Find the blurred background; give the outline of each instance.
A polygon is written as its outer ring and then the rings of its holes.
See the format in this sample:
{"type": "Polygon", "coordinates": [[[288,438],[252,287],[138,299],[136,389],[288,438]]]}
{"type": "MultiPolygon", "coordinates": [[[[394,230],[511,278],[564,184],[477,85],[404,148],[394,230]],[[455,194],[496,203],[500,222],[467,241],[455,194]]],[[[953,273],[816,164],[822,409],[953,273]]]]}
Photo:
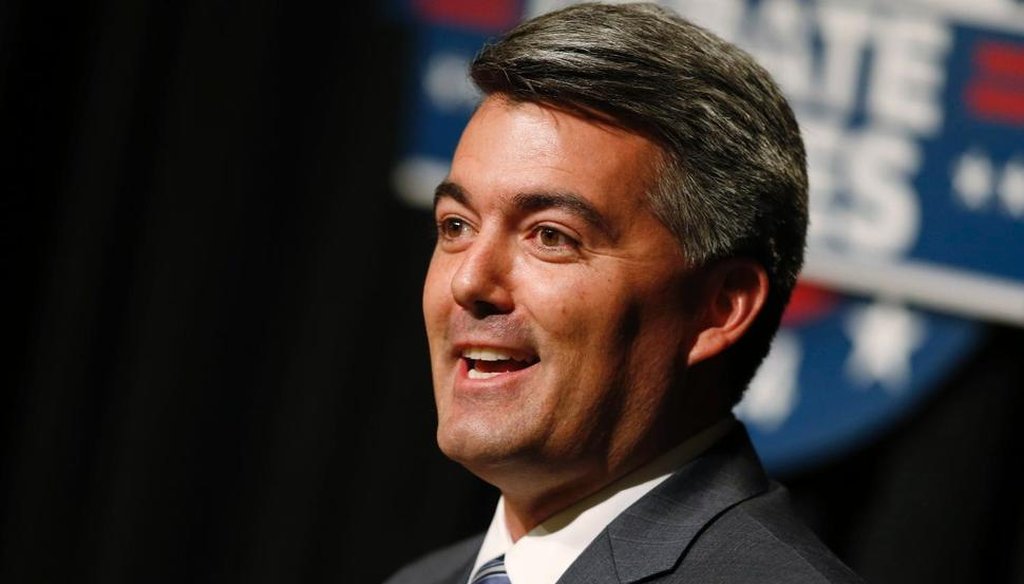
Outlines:
{"type": "MultiPolygon", "coordinates": [[[[526,17],[564,3],[524,0],[401,0],[307,5],[261,0],[244,3],[87,0],[66,6],[8,0],[0,5],[0,249],[3,352],[0,382],[0,582],[379,582],[405,561],[486,527],[497,493],[436,452],[435,417],[418,298],[434,236],[429,199],[477,96],[465,80],[465,65],[482,43],[526,17]]],[[[1018,423],[1024,412],[1024,7],[1016,0],[918,0],[895,5],[840,0],[711,0],[664,2],[749,50],[774,73],[798,112],[809,148],[813,223],[807,271],[770,356],[737,413],[745,419],[772,474],[790,485],[802,514],[833,549],[870,582],[1024,582],[1024,443],[1018,423]]]]}

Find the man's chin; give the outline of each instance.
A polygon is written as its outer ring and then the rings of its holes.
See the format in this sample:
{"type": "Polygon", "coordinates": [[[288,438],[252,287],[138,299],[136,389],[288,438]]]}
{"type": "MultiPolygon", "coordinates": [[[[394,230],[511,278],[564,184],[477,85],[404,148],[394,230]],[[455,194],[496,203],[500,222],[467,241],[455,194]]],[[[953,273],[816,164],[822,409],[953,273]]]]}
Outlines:
{"type": "Polygon", "coordinates": [[[462,465],[475,474],[486,473],[488,469],[495,469],[505,467],[522,458],[526,449],[519,437],[511,436],[506,433],[497,431],[492,427],[486,429],[472,426],[451,425],[438,427],[437,440],[440,450],[450,459],[462,465]]]}

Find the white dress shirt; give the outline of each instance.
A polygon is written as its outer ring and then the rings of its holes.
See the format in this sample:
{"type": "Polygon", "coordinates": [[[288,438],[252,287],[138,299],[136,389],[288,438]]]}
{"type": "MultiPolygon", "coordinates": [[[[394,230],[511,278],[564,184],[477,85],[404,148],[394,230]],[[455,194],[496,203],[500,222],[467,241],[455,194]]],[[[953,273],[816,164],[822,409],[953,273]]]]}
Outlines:
{"type": "Polygon", "coordinates": [[[702,453],[729,432],[735,420],[730,416],[704,430],[647,464],[546,520],[513,543],[505,521],[504,498],[500,498],[493,518],[475,562],[470,578],[486,562],[504,553],[506,570],[512,584],[554,584],[584,550],[617,516],[667,478],[675,471],[702,453]]]}

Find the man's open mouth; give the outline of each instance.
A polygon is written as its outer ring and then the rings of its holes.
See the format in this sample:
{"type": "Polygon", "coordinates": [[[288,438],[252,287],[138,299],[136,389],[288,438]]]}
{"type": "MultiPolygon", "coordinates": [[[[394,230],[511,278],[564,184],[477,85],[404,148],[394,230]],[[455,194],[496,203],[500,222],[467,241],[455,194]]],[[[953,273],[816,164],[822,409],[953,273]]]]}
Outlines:
{"type": "Polygon", "coordinates": [[[518,355],[506,350],[491,348],[470,348],[462,351],[462,358],[466,361],[467,369],[467,376],[471,379],[488,379],[503,374],[517,371],[527,368],[539,361],[536,356],[518,355]]]}

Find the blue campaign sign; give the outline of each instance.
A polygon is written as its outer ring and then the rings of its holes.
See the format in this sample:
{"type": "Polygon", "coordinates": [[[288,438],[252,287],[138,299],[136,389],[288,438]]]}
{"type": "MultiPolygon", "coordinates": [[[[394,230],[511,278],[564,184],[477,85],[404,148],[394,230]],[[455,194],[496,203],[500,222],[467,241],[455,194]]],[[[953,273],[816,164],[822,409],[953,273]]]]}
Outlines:
{"type": "MultiPolygon", "coordinates": [[[[759,450],[772,470],[795,470],[862,444],[922,401],[957,364],[980,336],[978,318],[1024,324],[1024,31],[1024,7],[1010,0],[989,0],[960,7],[936,0],[893,3],[835,0],[675,0],[662,3],[750,51],[774,75],[795,108],[807,144],[811,194],[811,226],[806,277],[770,355],[737,412],[747,421],[759,450]]],[[[465,73],[469,61],[484,42],[524,18],[571,3],[559,0],[481,3],[464,0],[406,0],[404,13],[417,23],[416,55],[408,95],[406,151],[393,172],[396,191],[408,204],[429,209],[434,186],[447,174],[448,160],[478,98],[465,73]]]]}
{"type": "Polygon", "coordinates": [[[394,188],[401,199],[414,207],[431,208],[433,189],[447,175],[448,163],[461,132],[479,99],[479,95],[467,77],[468,64],[487,40],[514,26],[521,18],[523,8],[519,0],[498,0],[487,2],[472,0],[405,0],[398,4],[399,12],[414,25],[413,71],[408,77],[410,86],[407,96],[405,151],[393,172],[394,188]]]}
{"type": "Polygon", "coordinates": [[[1024,282],[1024,33],[1010,34],[969,24],[953,26],[946,87],[943,93],[946,122],[934,138],[924,145],[923,161],[916,189],[927,197],[927,204],[922,206],[922,234],[910,254],[923,260],[1001,276],[1024,282]]]}
{"type": "MultiPolygon", "coordinates": [[[[769,355],[735,411],[747,424],[760,456],[772,472],[793,472],[840,455],[866,443],[919,404],[955,366],[961,363],[980,335],[977,325],[959,318],[912,308],[896,302],[872,298],[860,298],[816,289],[818,307],[809,314],[790,317],[778,333],[769,355]]],[[[790,314],[804,308],[808,287],[798,289],[790,314]]]]}
{"type": "Polygon", "coordinates": [[[401,198],[412,206],[430,208],[434,189],[447,174],[449,160],[463,128],[479,99],[479,95],[468,79],[466,73],[471,58],[488,37],[485,33],[435,25],[418,30],[413,75],[409,78],[414,85],[406,102],[408,106],[406,127],[406,153],[393,172],[395,189],[401,198]]]}
{"type": "MultiPolygon", "coordinates": [[[[916,406],[963,359],[980,334],[975,322],[919,308],[925,306],[1019,323],[1024,312],[1024,262],[1019,259],[1024,230],[1024,13],[1019,5],[1005,4],[1004,19],[982,14],[950,14],[927,2],[893,5],[865,2],[764,0],[716,3],[710,25],[751,52],[775,75],[795,108],[807,142],[811,188],[810,275],[815,281],[858,293],[860,297],[820,292],[814,318],[790,318],[737,413],[747,421],[763,459],[775,471],[797,470],[863,443],[916,406]]],[[[680,8],[698,21],[706,2],[679,2],[680,8]]],[[[800,313],[807,294],[797,294],[792,312],[800,313]]]]}

